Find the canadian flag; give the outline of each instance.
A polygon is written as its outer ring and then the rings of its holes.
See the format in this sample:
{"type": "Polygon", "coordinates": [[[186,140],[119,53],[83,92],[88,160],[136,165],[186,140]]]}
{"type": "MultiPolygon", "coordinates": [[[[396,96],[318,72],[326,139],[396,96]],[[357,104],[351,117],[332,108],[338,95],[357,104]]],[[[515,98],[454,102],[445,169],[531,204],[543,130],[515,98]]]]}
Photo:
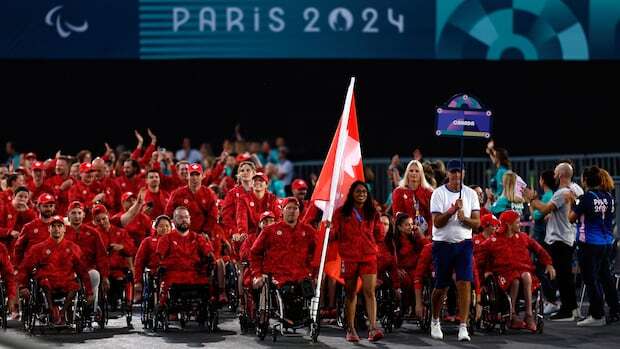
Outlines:
{"type": "Polygon", "coordinates": [[[323,211],[323,221],[330,221],[334,210],[343,204],[351,184],[357,180],[364,180],[364,175],[359,137],[354,95],[353,90],[355,78],[352,78],[346,97],[344,109],[312,196],[311,201],[323,211]]]}
{"type": "MultiPolygon", "coordinates": [[[[343,205],[351,184],[358,180],[364,181],[364,176],[358,127],[353,89],[356,78],[352,78],[346,96],[344,109],[330,147],[311,199],[314,204],[323,211],[322,221],[327,221],[331,222],[334,211],[343,205]]],[[[326,260],[328,248],[328,240],[324,236],[329,236],[330,228],[322,224],[320,229],[318,241],[322,243],[317,286],[311,309],[311,315],[315,321],[318,310],[318,301],[320,297],[321,284],[323,272],[331,277],[340,281],[341,261],[336,251],[328,254],[334,257],[326,260]]]]}

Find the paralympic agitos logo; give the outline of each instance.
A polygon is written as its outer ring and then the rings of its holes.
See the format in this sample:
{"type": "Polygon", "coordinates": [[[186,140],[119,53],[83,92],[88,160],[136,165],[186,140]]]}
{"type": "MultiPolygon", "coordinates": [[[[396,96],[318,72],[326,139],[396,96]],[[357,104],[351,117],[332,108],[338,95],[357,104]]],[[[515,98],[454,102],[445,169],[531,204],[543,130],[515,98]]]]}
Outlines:
{"type": "Polygon", "coordinates": [[[61,9],[63,8],[63,5],[53,7],[45,16],[45,21],[46,25],[50,26],[55,28],[59,36],[64,39],[69,37],[73,33],[81,33],[85,32],[88,28],[88,22],[84,21],[81,25],[77,25],[69,22],[62,17],[61,9]]]}

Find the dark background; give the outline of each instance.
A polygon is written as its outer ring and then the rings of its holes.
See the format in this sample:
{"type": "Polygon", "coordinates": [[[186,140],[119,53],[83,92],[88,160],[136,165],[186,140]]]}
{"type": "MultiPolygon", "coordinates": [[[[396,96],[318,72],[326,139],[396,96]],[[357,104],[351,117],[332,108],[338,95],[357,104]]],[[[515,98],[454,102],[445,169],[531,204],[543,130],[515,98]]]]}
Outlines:
{"type": "MultiPolygon", "coordinates": [[[[1,107],[1,125],[0,141],[15,140],[19,151],[35,151],[42,157],[52,156],[58,148],[70,154],[88,147],[96,154],[104,152],[103,143],[134,145],[133,129],[150,127],[158,134],[161,145],[176,150],[184,136],[192,137],[194,147],[205,141],[211,143],[217,153],[224,138],[232,138],[234,125],[240,122],[245,138],[260,140],[284,136],[293,152],[291,159],[323,159],[341,113],[350,75],[357,76],[356,95],[363,155],[367,157],[387,157],[394,153],[410,156],[413,147],[420,146],[427,156],[452,156],[458,154],[458,140],[434,137],[434,109],[456,93],[465,92],[476,96],[494,112],[494,136],[497,146],[505,146],[513,155],[588,153],[616,151],[617,85],[620,81],[620,64],[616,62],[547,62],[429,61],[374,61],[232,60],[225,61],[198,60],[152,62],[124,61],[0,61],[1,107]]],[[[482,156],[486,141],[472,141],[467,144],[465,156],[482,156]]]]}

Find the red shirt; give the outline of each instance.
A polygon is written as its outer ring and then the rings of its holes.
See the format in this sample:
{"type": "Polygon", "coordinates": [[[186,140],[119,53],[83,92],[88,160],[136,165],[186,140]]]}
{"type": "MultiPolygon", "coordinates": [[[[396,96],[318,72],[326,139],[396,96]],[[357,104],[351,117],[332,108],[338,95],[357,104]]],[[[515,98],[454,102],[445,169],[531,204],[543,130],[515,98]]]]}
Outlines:
{"type": "Polygon", "coordinates": [[[237,232],[237,223],[236,219],[237,203],[240,196],[250,192],[245,190],[242,185],[237,185],[229,191],[226,195],[222,204],[222,222],[224,226],[228,231],[237,232]]]}
{"type": "Polygon", "coordinates": [[[154,193],[149,190],[146,190],[145,195],[144,202],[148,204],[148,203],[152,202],[152,207],[148,213],[144,212],[153,220],[164,213],[166,204],[170,196],[169,193],[160,189],[157,193],[154,193]]]}
{"type": "Polygon", "coordinates": [[[79,277],[88,295],[92,295],[92,288],[89,276],[87,270],[81,261],[81,252],[79,247],[74,243],[64,238],[58,243],[50,237],[42,242],[35,245],[29,250],[19,268],[18,279],[18,283],[21,287],[27,284],[28,277],[36,265],[37,270],[35,276],[40,284],[44,284],[48,282],[51,289],[59,289],[65,291],[74,291],[79,289],[79,285],[75,278],[76,273],[79,277]]]}
{"type": "Polygon", "coordinates": [[[170,285],[175,283],[182,284],[208,284],[209,279],[204,270],[209,257],[213,251],[212,247],[208,241],[201,235],[194,232],[190,231],[184,236],[175,229],[169,233],[160,238],[157,246],[156,253],[160,258],[160,266],[165,267],[164,281],[170,285]]]}
{"type": "Polygon", "coordinates": [[[400,248],[397,252],[398,260],[398,267],[407,271],[415,269],[417,265],[420,254],[425,245],[429,244],[431,242],[425,238],[420,240],[416,235],[413,242],[407,237],[399,233],[400,244],[400,248]]]}
{"type": "Polygon", "coordinates": [[[377,243],[384,241],[385,233],[384,228],[379,218],[379,214],[375,213],[372,219],[368,220],[364,218],[359,222],[354,211],[350,216],[343,216],[341,207],[335,211],[332,224],[335,238],[338,242],[340,257],[341,255],[343,261],[354,262],[370,261],[375,259],[378,253],[377,243]]]}
{"type": "Polygon", "coordinates": [[[131,178],[126,177],[128,176],[123,175],[114,179],[116,183],[120,189],[121,194],[127,192],[132,192],[137,194],[140,190],[145,184],[144,177],[137,173],[131,178]]]}
{"type": "Polygon", "coordinates": [[[122,194],[120,188],[116,182],[112,179],[108,177],[105,177],[101,180],[96,180],[94,183],[96,193],[106,193],[103,202],[104,206],[112,213],[119,212],[121,207],[120,198],[122,194]]]}
{"type": "Polygon", "coordinates": [[[77,230],[71,226],[66,226],[65,238],[68,240],[73,242],[79,246],[82,252],[82,261],[87,270],[96,269],[100,274],[102,278],[107,278],[109,275],[109,263],[106,249],[99,232],[94,228],[83,223],[77,230]]]}
{"type": "Polygon", "coordinates": [[[392,195],[392,210],[395,216],[399,212],[403,212],[413,218],[416,216],[415,202],[418,202],[420,213],[419,211],[420,216],[424,217],[428,225],[428,231],[424,234],[427,236],[432,236],[432,215],[430,211],[430,201],[432,193],[432,189],[426,189],[419,185],[416,190],[400,187],[395,188],[392,195]]]}
{"type": "Polygon", "coordinates": [[[135,253],[135,248],[132,240],[128,235],[126,231],[113,225],[112,224],[107,232],[100,228],[97,229],[100,234],[102,240],[108,254],[108,260],[110,271],[110,277],[117,278],[124,277],[124,273],[130,266],[128,258],[133,257],[135,253]],[[123,249],[119,251],[115,251],[109,246],[113,243],[123,245],[123,249]]]}
{"type": "Polygon", "coordinates": [[[121,221],[121,216],[127,212],[120,212],[110,218],[110,223],[124,229],[128,234],[133,241],[133,246],[139,246],[144,239],[151,233],[151,229],[152,221],[149,216],[142,212],[138,213],[131,221],[124,226],[122,226],[121,221]]]}
{"type": "Polygon", "coordinates": [[[52,188],[56,201],[56,213],[60,215],[65,215],[66,213],[69,202],[68,196],[69,190],[74,186],[75,182],[72,178],[68,176],[64,178],[58,175],[53,176],[45,180],[46,185],[52,188]],[[66,180],[70,180],[74,183],[70,187],[64,190],[60,190],[61,186],[66,180]]]}
{"type": "Polygon", "coordinates": [[[216,223],[217,217],[216,196],[211,190],[201,185],[194,194],[189,188],[189,186],[185,186],[174,191],[171,196],[166,206],[165,212],[168,216],[172,217],[175,208],[182,205],[188,209],[191,217],[190,230],[200,232],[212,232],[214,224],[216,223]]]}
{"type": "Polygon", "coordinates": [[[277,221],[281,220],[281,212],[277,197],[273,194],[266,191],[262,199],[258,199],[254,192],[251,192],[246,194],[240,195],[237,201],[236,218],[236,232],[240,234],[244,233],[249,234],[256,234],[258,231],[258,225],[261,214],[266,211],[270,211],[274,213],[277,221]]]}
{"type": "Polygon", "coordinates": [[[151,273],[155,272],[159,264],[159,259],[156,253],[157,245],[159,241],[159,235],[158,237],[155,231],[153,236],[145,238],[141,243],[136,254],[134,266],[135,268],[134,283],[141,283],[143,273],[146,268],[150,269],[151,273]]]}
{"type": "Polygon", "coordinates": [[[98,194],[98,188],[94,180],[89,187],[84,182],[80,180],[72,186],[69,190],[68,195],[68,199],[69,203],[75,201],[81,202],[84,206],[87,212],[89,212],[93,205],[93,201],[94,197],[98,194]]]}
{"type": "Polygon", "coordinates": [[[552,264],[551,257],[543,247],[525,233],[520,232],[508,238],[505,234],[497,234],[489,238],[483,243],[479,245],[479,249],[476,268],[482,271],[488,271],[500,274],[508,273],[514,271],[535,273],[535,267],[530,256],[530,252],[535,252],[543,266],[552,264]]]}
{"type": "Polygon", "coordinates": [[[19,265],[24,257],[31,247],[50,238],[49,227],[49,222],[43,222],[40,217],[31,222],[27,223],[22,229],[14,247],[14,261],[16,265],[19,265]]]}
{"type": "Polygon", "coordinates": [[[14,246],[16,239],[11,236],[11,231],[16,231],[21,232],[23,226],[36,218],[36,213],[30,208],[24,211],[17,211],[12,204],[0,208],[0,241],[7,249],[11,255],[13,254],[14,246]]]}
{"type": "Polygon", "coordinates": [[[27,187],[31,194],[31,199],[34,203],[35,202],[41,194],[49,194],[55,197],[55,192],[52,187],[48,185],[44,182],[41,186],[37,187],[34,182],[34,181],[27,183],[27,187]]]}
{"type": "Polygon", "coordinates": [[[431,243],[424,246],[420,254],[415,271],[414,278],[414,288],[420,290],[423,286],[423,281],[425,277],[430,276],[433,270],[432,259],[432,250],[433,244],[431,243]]]}
{"type": "Polygon", "coordinates": [[[257,238],[251,249],[251,265],[254,276],[259,276],[263,274],[270,274],[276,280],[281,283],[300,281],[309,276],[311,269],[311,263],[316,244],[316,230],[307,224],[299,222],[293,227],[284,222],[280,222],[266,226],[257,238]]]}
{"type": "Polygon", "coordinates": [[[398,268],[395,255],[391,253],[386,243],[379,243],[378,245],[379,251],[377,261],[377,270],[379,275],[385,271],[389,272],[392,279],[392,285],[394,289],[400,288],[400,278],[398,272],[398,268]]]}
{"type": "Polygon", "coordinates": [[[0,278],[4,281],[6,288],[8,299],[12,300],[16,298],[16,289],[17,289],[15,281],[14,270],[10,258],[9,254],[7,250],[4,245],[0,244],[0,278]]]}

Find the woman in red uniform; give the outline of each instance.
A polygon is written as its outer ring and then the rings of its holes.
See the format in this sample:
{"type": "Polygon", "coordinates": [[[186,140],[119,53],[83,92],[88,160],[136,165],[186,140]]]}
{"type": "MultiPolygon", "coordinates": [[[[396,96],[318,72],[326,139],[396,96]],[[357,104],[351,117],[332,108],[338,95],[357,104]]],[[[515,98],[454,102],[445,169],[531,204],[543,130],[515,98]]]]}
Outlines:
{"type": "Polygon", "coordinates": [[[361,181],[355,181],[351,186],[344,205],[335,211],[333,221],[334,238],[338,241],[339,252],[342,259],[342,276],[345,281],[346,339],[351,342],[358,342],[359,338],[354,327],[354,320],[357,301],[357,279],[361,277],[367,313],[369,318],[369,328],[368,339],[373,342],[383,338],[383,333],[376,325],[376,304],[375,291],[377,272],[377,266],[378,244],[384,240],[385,232],[378,213],[373,206],[373,200],[366,184],[361,181]]]}
{"type": "Polygon", "coordinates": [[[414,219],[414,223],[418,226],[424,235],[428,237],[431,236],[432,223],[430,224],[432,217],[430,210],[430,200],[433,190],[426,180],[422,165],[418,160],[412,160],[408,164],[404,175],[397,188],[393,191],[392,198],[392,212],[395,214],[399,212],[405,213],[414,219]]]}
{"type": "Polygon", "coordinates": [[[430,242],[414,224],[412,218],[405,213],[398,213],[395,222],[395,235],[394,239],[399,273],[400,278],[405,290],[405,295],[403,299],[403,310],[408,311],[410,306],[414,307],[414,286],[415,272],[419,257],[424,246],[430,242]]]}

